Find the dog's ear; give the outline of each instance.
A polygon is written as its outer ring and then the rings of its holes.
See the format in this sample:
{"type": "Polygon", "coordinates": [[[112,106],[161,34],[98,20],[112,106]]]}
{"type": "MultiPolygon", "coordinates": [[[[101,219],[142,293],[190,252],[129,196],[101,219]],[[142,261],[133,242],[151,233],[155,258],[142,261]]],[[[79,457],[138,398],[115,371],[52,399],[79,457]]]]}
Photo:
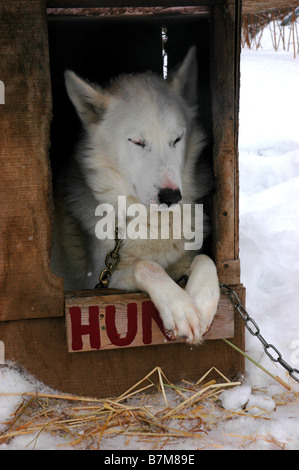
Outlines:
{"type": "Polygon", "coordinates": [[[75,107],[80,118],[85,125],[96,123],[101,120],[102,116],[112,97],[107,93],[96,88],[86,82],[77,76],[74,72],[67,70],[65,73],[65,82],[67,91],[70,98],[75,107]]]}
{"type": "Polygon", "coordinates": [[[170,76],[169,83],[172,89],[178,92],[186,100],[189,105],[195,105],[197,102],[197,67],[196,50],[196,46],[192,46],[189,50],[184,60],[179,66],[170,76]]]}

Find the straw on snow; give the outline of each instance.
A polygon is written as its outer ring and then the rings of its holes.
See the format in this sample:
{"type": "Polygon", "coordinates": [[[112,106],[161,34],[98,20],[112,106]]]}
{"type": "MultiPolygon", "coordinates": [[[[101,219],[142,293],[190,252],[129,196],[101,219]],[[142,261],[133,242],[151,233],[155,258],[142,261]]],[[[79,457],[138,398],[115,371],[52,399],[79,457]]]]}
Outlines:
{"type": "MultiPolygon", "coordinates": [[[[227,411],[217,408],[217,414],[213,416],[213,410],[217,404],[218,397],[222,391],[241,384],[241,382],[232,382],[215,368],[211,369],[193,385],[185,381],[180,387],[170,383],[160,367],[156,367],[140,381],[117,398],[110,398],[100,399],[61,394],[31,393],[16,394],[10,393],[0,395],[19,395],[23,396],[23,401],[5,424],[5,429],[0,436],[0,443],[7,442],[14,437],[24,435],[34,435],[30,443],[35,445],[41,433],[47,432],[66,439],[66,445],[81,448],[100,448],[102,439],[119,435],[139,438],[155,444],[164,438],[165,442],[171,439],[189,438],[200,439],[214,426],[219,422],[244,413],[227,411]],[[222,380],[219,384],[214,380],[205,381],[212,371],[216,372],[222,380]],[[171,407],[170,398],[176,404],[171,407]],[[168,393],[176,396],[168,397],[168,393]]],[[[258,419],[266,419],[263,415],[266,411],[261,409],[258,414],[250,416],[258,419]]]]}

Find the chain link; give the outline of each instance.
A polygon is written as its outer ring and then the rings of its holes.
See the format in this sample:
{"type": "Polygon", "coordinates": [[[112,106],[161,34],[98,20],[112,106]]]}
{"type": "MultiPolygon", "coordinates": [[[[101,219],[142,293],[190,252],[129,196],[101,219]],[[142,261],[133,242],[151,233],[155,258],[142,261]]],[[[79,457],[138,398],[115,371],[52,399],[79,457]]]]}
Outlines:
{"type": "Polygon", "coordinates": [[[119,234],[118,230],[117,219],[115,221],[115,245],[113,250],[106,255],[105,262],[106,267],[101,272],[99,276],[99,283],[94,287],[99,289],[104,287],[108,287],[111,279],[112,273],[116,268],[119,264],[120,260],[119,250],[123,240],[119,238],[119,234]]]}
{"type": "Polygon", "coordinates": [[[230,300],[232,304],[239,314],[244,322],[245,326],[251,335],[255,336],[259,339],[263,346],[264,351],[267,355],[273,362],[278,363],[288,371],[290,376],[297,382],[299,382],[299,370],[291,367],[282,357],[282,355],[278,349],[272,344],[269,344],[265,339],[260,333],[260,329],[256,322],[250,316],[242,304],[236,292],[230,287],[224,284],[220,284],[220,287],[222,294],[227,295],[230,300]]]}

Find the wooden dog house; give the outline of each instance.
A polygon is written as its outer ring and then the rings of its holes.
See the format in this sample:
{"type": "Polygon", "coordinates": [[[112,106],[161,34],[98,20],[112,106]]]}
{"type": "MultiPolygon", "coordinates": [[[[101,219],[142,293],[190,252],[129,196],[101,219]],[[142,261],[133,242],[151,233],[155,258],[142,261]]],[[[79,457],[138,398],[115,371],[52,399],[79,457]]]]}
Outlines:
{"type": "MultiPolygon", "coordinates": [[[[64,313],[65,301],[74,306],[79,299],[82,306],[90,296],[103,294],[87,291],[64,294],[62,279],[51,273],[50,262],[53,206],[51,173],[71,146],[77,123],[73,111],[70,127],[66,128],[65,113],[70,105],[63,88],[63,70],[68,67],[91,79],[103,81],[119,73],[152,69],[161,74],[161,28],[167,28],[169,63],[170,68],[183,58],[189,46],[197,44],[203,105],[206,110],[206,125],[213,135],[213,163],[216,186],[213,202],[213,237],[210,250],[217,266],[220,282],[234,286],[241,300],[245,301],[245,289],[240,283],[240,269],[238,239],[238,128],[240,30],[241,5],[239,0],[162,0],[158,2],[139,0],[123,2],[116,0],[0,0],[0,26],[1,80],[5,87],[5,104],[0,104],[1,122],[0,146],[1,202],[0,220],[1,234],[0,267],[1,275],[0,340],[5,347],[5,359],[16,362],[39,379],[61,391],[94,396],[110,396],[122,392],[155,367],[160,365],[171,380],[196,379],[214,365],[231,379],[244,371],[243,358],[220,339],[226,337],[239,347],[244,349],[244,326],[226,297],[222,296],[216,321],[210,331],[204,344],[198,347],[189,347],[183,341],[165,345],[161,339],[147,347],[121,347],[70,354],[67,345],[64,313]],[[66,137],[63,142],[58,132],[62,127],[66,137]]],[[[107,303],[128,305],[132,297],[111,291],[112,295],[100,300],[107,303]]],[[[149,301],[143,294],[134,294],[134,302],[149,301]]]]}

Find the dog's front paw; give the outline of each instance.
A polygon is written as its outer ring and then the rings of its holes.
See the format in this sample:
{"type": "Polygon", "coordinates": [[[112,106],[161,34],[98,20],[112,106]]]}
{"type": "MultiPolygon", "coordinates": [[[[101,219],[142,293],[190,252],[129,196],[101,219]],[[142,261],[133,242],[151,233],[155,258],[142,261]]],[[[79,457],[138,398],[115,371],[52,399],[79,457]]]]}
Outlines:
{"type": "Polygon", "coordinates": [[[203,331],[204,334],[209,330],[217,310],[220,294],[219,284],[216,267],[212,260],[207,256],[202,254],[195,257],[191,266],[191,274],[186,286],[186,290],[194,301],[200,314],[203,331]]]}
{"type": "MultiPolygon", "coordinates": [[[[189,279],[185,290],[183,289],[169,277],[161,266],[154,262],[142,260],[135,264],[134,275],[138,287],[149,293],[151,299],[159,312],[164,325],[165,329],[171,331],[177,336],[186,338],[187,342],[194,344],[199,344],[210,325],[216,312],[219,296],[219,289],[216,271],[208,258],[202,256],[197,263],[204,266],[208,265],[210,271],[211,265],[213,269],[212,276],[208,271],[208,275],[213,282],[208,283],[209,287],[203,287],[197,288],[200,284],[195,276],[189,279]]],[[[198,269],[195,264],[195,269],[198,269]]]]}
{"type": "Polygon", "coordinates": [[[202,342],[202,337],[205,332],[205,325],[202,321],[200,312],[195,302],[186,291],[180,289],[174,296],[170,296],[164,301],[159,300],[158,302],[154,302],[158,309],[164,325],[167,331],[172,331],[175,336],[186,338],[187,343],[198,344],[202,342]]]}
{"type": "Polygon", "coordinates": [[[210,328],[217,310],[220,295],[220,291],[218,285],[214,288],[202,287],[197,290],[196,294],[193,294],[192,298],[194,301],[200,314],[202,327],[203,329],[203,334],[205,334],[210,328]]]}

